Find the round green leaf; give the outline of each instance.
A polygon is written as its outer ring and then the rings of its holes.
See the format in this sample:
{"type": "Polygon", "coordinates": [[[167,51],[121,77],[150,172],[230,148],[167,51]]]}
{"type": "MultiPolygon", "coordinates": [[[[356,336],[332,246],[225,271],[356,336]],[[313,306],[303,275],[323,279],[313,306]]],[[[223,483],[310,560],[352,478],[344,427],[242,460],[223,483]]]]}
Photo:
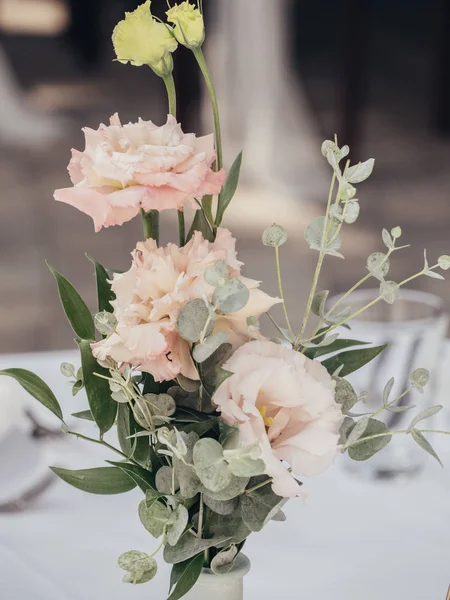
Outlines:
{"type": "Polygon", "coordinates": [[[231,473],[229,467],[224,458],[222,446],[216,441],[210,438],[203,438],[198,441],[194,447],[193,454],[193,458],[195,469],[200,480],[207,489],[213,492],[218,492],[225,489],[231,481],[231,473]]]}
{"type": "Polygon", "coordinates": [[[216,288],[212,299],[213,303],[222,313],[227,314],[236,312],[242,309],[248,303],[249,297],[249,290],[239,279],[234,278],[229,280],[223,285],[216,288]]]}
{"type": "Polygon", "coordinates": [[[197,342],[201,336],[209,319],[210,325],[206,332],[207,335],[213,331],[214,323],[217,317],[206,304],[203,299],[194,299],[184,305],[179,314],[177,321],[177,327],[181,337],[191,342],[197,342]]]}
{"type": "Polygon", "coordinates": [[[285,229],[281,226],[274,223],[273,225],[269,227],[263,232],[262,239],[263,244],[267,246],[276,247],[282,246],[286,242],[288,237],[285,229]]]}

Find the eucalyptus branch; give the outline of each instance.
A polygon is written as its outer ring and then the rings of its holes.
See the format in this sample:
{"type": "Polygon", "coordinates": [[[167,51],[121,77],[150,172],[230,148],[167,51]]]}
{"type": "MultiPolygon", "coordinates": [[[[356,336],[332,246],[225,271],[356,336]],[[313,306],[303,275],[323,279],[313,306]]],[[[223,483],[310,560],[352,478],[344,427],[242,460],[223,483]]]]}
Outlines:
{"type": "Polygon", "coordinates": [[[392,401],[386,404],[384,404],[376,411],[371,415],[371,418],[373,418],[389,408],[395,404],[410,392],[414,387],[415,386],[411,385],[392,401]]]}
{"type": "MultiPolygon", "coordinates": [[[[344,319],[325,330],[320,333],[314,333],[312,337],[311,337],[306,340],[302,341],[302,344],[307,343],[313,341],[319,337],[326,335],[330,332],[339,327],[358,316],[370,308],[383,299],[383,295],[379,295],[378,297],[344,319]]],[[[427,269],[423,269],[419,272],[402,281],[398,285],[399,288],[422,275],[427,271],[432,270],[440,266],[437,264],[427,269]]]]}
{"type": "MultiPolygon", "coordinates": [[[[325,254],[321,251],[319,255],[307,304],[301,327],[294,344],[294,348],[298,348],[299,342],[305,331],[311,309],[317,286],[325,254]]],[[[324,245],[326,237],[329,214],[334,187],[336,179],[336,174],[334,171],[333,174],[330,186],[326,210],[324,226],[322,236],[322,246],[324,245]]]]}
{"type": "Polygon", "coordinates": [[[157,555],[164,545],[166,541],[166,530],[164,530],[160,543],[156,549],[150,556],[150,558],[153,558],[157,555]]]}
{"type": "Polygon", "coordinates": [[[277,275],[279,291],[282,302],[283,310],[286,322],[290,337],[291,342],[293,341],[294,337],[293,331],[290,322],[286,305],[283,290],[281,274],[279,254],[279,246],[277,245],[273,248],[275,248],[275,252],[277,275]]]}
{"type": "MultiPolygon", "coordinates": [[[[353,447],[367,441],[383,437],[401,434],[410,434],[411,432],[408,428],[407,430],[403,430],[389,431],[368,436],[359,438],[350,444],[347,444],[343,447],[346,449],[353,447]]],[[[411,431],[417,431],[421,433],[432,433],[437,434],[450,435],[450,431],[437,430],[425,429],[414,429],[411,431]]]]}
{"type": "Polygon", "coordinates": [[[67,431],[66,434],[72,435],[76,437],[93,443],[99,445],[101,445],[120,455],[127,460],[137,466],[142,466],[131,458],[130,458],[124,453],[120,450],[109,444],[102,439],[98,440],[84,435],[77,432],[67,431]]]}

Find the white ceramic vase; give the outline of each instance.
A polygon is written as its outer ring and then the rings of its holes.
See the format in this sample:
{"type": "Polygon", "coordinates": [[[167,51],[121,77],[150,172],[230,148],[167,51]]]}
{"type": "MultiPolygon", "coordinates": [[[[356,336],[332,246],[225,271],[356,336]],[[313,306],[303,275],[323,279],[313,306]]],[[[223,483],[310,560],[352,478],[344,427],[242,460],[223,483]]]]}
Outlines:
{"type": "Polygon", "coordinates": [[[184,598],[184,600],[243,600],[244,581],[243,583],[244,576],[250,571],[250,561],[245,555],[239,554],[231,571],[223,575],[216,575],[209,569],[204,568],[196,584],[184,598]]]}

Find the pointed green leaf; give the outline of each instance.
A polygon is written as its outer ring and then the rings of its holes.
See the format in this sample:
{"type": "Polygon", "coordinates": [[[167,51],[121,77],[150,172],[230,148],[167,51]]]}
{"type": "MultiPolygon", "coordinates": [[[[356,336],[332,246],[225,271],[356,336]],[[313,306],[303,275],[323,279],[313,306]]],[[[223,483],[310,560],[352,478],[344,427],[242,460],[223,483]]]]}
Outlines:
{"type": "Polygon", "coordinates": [[[140,488],[145,493],[148,489],[155,490],[155,477],[153,473],[142,467],[136,465],[123,462],[109,461],[105,461],[110,464],[120,469],[126,473],[128,477],[130,477],[140,488]]]}
{"type": "Polygon", "coordinates": [[[0,375],[8,376],[14,379],[31,395],[47,408],[63,422],[63,416],[61,408],[54,394],[47,384],[38,376],[32,372],[25,369],[17,368],[11,368],[0,371],[0,375]]]}
{"type": "Polygon", "coordinates": [[[93,422],[94,420],[92,414],[90,410],[84,410],[86,411],[75,412],[77,413],[72,413],[72,415],[73,417],[85,420],[91,421],[93,422]]]}
{"type": "Polygon", "coordinates": [[[387,346],[387,343],[385,345],[355,350],[341,353],[322,362],[323,365],[331,375],[342,365],[344,366],[339,373],[339,377],[345,377],[364,366],[378,356],[387,346]]]}
{"type": "Polygon", "coordinates": [[[317,358],[321,356],[342,350],[345,350],[351,347],[356,346],[368,345],[371,342],[365,342],[357,340],[349,339],[337,339],[329,345],[321,347],[312,348],[308,348],[305,353],[308,357],[313,358],[317,358]]]}
{"type": "Polygon", "coordinates": [[[136,484],[123,470],[116,467],[103,467],[81,470],[70,470],[54,467],[50,467],[53,472],[65,482],[83,491],[95,494],[109,495],[127,492],[135,488],[136,484]]]}
{"type": "Polygon", "coordinates": [[[216,218],[216,225],[219,226],[223,219],[225,211],[230,203],[236,191],[239,179],[242,160],[242,150],[237,156],[230,169],[222,190],[219,196],[217,213],[216,218]]]}
{"type": "Polygon", "coordinates": [[[443,466],[443,464],[441,460],[429,442],[422,433],[418,430],[411,430],[411,434],[413,438],[419,446],[423,449],[439,462],[440,465],[443,466]]]}
{"type": "Polygon", "coordinates": [[[204,558],[203,554],[201,553],[185,561],[173,565],[170,580],[170,589],[175,588],[169,596],[168,600],[178,600],[187,594],[197,581],[203,568],[204,558]]]}
{"type": "Polygon", "coordinates": [[[415,428],[416,425],[421,421],[433,416],[442,410],[443,406],[441,405],[437,405],[426,409],[425,409],[415,416],[412,421],[409,427],[409,431],[415,428]]]}
{"type": "Polygon", "coordinates": [[[47,262],[48,267],[54,276],[57,283],[60,300],[67,318],[77,336],[82,339],[89,340],[95,340],[95,330],[93,318],[89,309],[73,285],[62,275],[58,272],[47,262]]]}
{"type": "Polygon", "coordinates": [[[109,430],[115,422],[118,404],[111,398],[111,393],[108,381],[94,374],[97,373],[105,376],[109,376],[109,372],[98,364],[92,353],[89,341],[83,340],[78,340],[77,343],[80,350],[83,378],[84,383],[92,415],[102,434],[109,430]]]}
{"type": "Polygon", "coordinates": [[[98,312],[104,311],[113,312],[113,308],[111,305],[111,301],[115,300],[115,295],[111,288],[109,281],[111,278],[106,270],[102,265],[87,254],[86,256],[94,266],[97,290],[98,312]]]}
{"type": "Polygon", "coordinates": [[[214,241],[214,236],[210,226],[204,215],[203,210],[200,209],[196,211],[195,216],[188,234],[186,242],[190,240],[196,231],[200,231],[205,239],[211,242],[214,241]]]}

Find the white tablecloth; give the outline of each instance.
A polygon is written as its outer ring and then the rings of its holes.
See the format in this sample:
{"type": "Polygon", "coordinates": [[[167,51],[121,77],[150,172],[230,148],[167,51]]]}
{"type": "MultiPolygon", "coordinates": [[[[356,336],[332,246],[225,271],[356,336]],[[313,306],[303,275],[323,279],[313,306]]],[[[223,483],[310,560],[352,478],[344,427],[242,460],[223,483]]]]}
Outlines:
{"type": "MultiPolygon", "coordinates": [[[[414,479],[401,483],[384,483],[362,480],[348,473],[338,464],[322,476],[305,483],[309,496],[306,507],[298,500],[291,501],[286,507],[287,519],[285,523],[272,522],[259,534],[252,535],[245,550],[252,562],[252,569],[246,580],[246,600],[280,599],[293,600],[444,600],[450,580],[450,440],[441,438],[434,441],[449,466],[444,471],[430,458],[424,472],[414,479]]],[[[144,599],[166,600],[169,568],[160,559],[160,571],[155,581],[135,587],[121,583],[122,572],[117,566],[117,558],[122,552],[133,549],[151,552],[157,543],[142,527],[137,516],[140,491],[116,496],[90,496],[58,481],[25,512],[0,515],[0,600],[135,600],[144,599]]],[[[63,360],[76,361],[75,354],[68,352],[13,356],[0,356],[0,368],[11,366],[27,367],[41,375],[51,386],[60,399],[66,414],[86,408],[82,395],[72,398],[64,378],[59,375],[59,365],[63,360]]],[[[115,458],[100,447],[68,437],[48,448],[50,464],[72,468],[86,468],[101,465],[104,458],[115,458]]],[[[441,391],[449,390],[448,359],[442,373],[441,391]]],[[[39,417],[49,419],[45,412],[38,411],[39,417]]]]}

